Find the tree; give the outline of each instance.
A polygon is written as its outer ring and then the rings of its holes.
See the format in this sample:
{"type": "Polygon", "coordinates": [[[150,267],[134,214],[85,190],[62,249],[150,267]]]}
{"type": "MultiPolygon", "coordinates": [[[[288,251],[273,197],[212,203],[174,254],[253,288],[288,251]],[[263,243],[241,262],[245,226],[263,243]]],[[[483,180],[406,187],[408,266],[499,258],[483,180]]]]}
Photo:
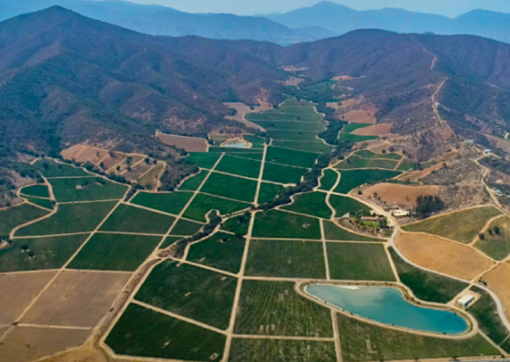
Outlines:
{"type": "Polygon", "coordinates": [[[501,230],[500,230],[499,226],[494,226],[493,231],[494,229],[494,233],[497,235],[500,235],[501,230]]]}
{"type": "Polygon", "coordinates": [[[445,208],[445,204],[439,196],[425,195],[420,195],[417,199],[417,205],[414,211],[415,215],[419,217],[427,217],[431,215],[444,209],[445,208]]]}
{"type": "Polygon", "coordinates": [[[479,235],[479,239],[481,240],[485,240],[485,234],[484,233],[480,233],[479,235]]]}

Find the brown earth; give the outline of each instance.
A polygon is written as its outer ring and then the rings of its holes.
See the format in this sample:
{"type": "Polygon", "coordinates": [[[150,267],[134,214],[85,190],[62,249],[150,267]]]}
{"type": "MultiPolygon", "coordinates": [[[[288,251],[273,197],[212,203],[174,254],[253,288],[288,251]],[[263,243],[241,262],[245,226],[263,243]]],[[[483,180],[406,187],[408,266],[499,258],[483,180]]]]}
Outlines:
{"type": "Polygon", "coordinates": [[[356,106],[362,102],[362,99],[358,98],[350,98],[352,99],[348,99],[341,102],[340,108],[345,109],[347,109],[356,106]]]}
{"type": "Polygon", "coordinates": [[[445,165],[442,162],[437,164],[420,171],[412,171],[404,174],[400,177],[397,177],[398,180],[416,182],[425,177],[431,174],[432,172],[440,170],[445,165]]]}
{"type": "Polygon", "coordinates": [[[392,145],[386,144],[388,143],[384,143],[380,145],[375,147],[371,147],[370,150],[376,153],[382,153],[384,149],[385,150],[388,151],[391,146],[392,145]]]}
{"type": "Polygon", "coordinates": [[[122,154],[118,153],[115,153],[115,157],[107,156],[102,162],[104,166],[103,169],[106,170],[107,170],[114,166],[118,164],[124,159],[126,158],[126,156],[122,154]]]}
{"type": "Polygon", "coordinates": [[[367,198],[370,197],[374,197],[374,193],[377,193],[378,197],[384,202],[388,204],[406,207],[412,207],[416,205],[417,197],[421,195],[428,195],[437,196],[440,190],[440,186],[414,186],[386,183],[382,183],[370,187],[363,191],[363,197],[367,198]]]}
{"type": "Polygon", "coordinates": [[[392,125],[388,123],[381,123],[375,125],[362,128],[360,128],[352,132],[351,133],[351,134],[363,136],[381,136],[390,134],[392,125]]]}
{"type": "Polygon", "coordinates": [[[203,138],[192,137],[188,137],[175,135],[165,134],[160,132],[156,132],[156,137],[161,142],[167,145],[174,146],[178,148],[181,148],[188,152],[206,152],[208,148],[207,140],[203,138]]]}
{"type": "Polygon", "coordinates": [[[345,75],[339,75],[341,76],[336,76],[332,78],[332,80],[337,81],[350,80],[355,79],[351,76],[345,75]]]}
{"type": "Polygon", "coordinates": [[[86,338],[90,335],[91,331],[87,330],[77,330],[50,328],[29,327],[17,326],[7,334],[0,345],[0,361],[11,362],[23,362],[36,360],[57,353],[66,349],[78,346],[85,342],[86,338]]]}
{"type": "Polygon", "coordinates": [[[152,190],[156,189],[159,185],[160,182],[159,179],[165,170],[165,166],[161,164],[159,164],[156,166],[144,175],[138,181],[140,185],[144,186],[149,189],[152,190]]]}
{"type": "Polygon", "coordinates": [[[94,164],[96,164],[108,154],[108,152],[109,151],[96,148],[90,147],[85,146],[85,148],[83,152],[76,157],[75,156],[75,161],[80,162],[90,162],[94,164]]]}
{"type": "Polygon", "coordinates": [[[356,110],[352,110],[342,115],[342,119],[349,123],[368,124],[374,124],[378,121],[376,119],[373,111],[356,110]]]}
{"type": "Polygon", "coordinates": [[[94,327],[108,311],[116,297],[131,276],[129,273],[110,273],[75,271],[65,271],[59,276],[30,309],[22,320],[23,323],[32,324],[45,324],[63,326],[94,327]]]}
{"type": "Polygon", "coordinates": [[[253,128],[260,130],[265,131],[263,128],[256,124],[249,121],[244,118],[247,113],[256,113],[263,112],[274,108],[272,105],[265,101],[259,101],[260,105],[258,106],[254,106],[252,110],[248,105],[238,102],[228,102],[222,103],[229,108],[237,111],[236,115],[232,116],[226,116],[225,119],[233,120],[242,123],[248,127],[253,128]]]}
{"type": "Polygon", "coordinates": [[[51,357],[41,360],[41,362],[106,362],[117,361],[118,359],[111,358],[111,357],[107,359],[104,353],[86,343],[85,345],[73,349],[67,352],[51,357]]]}
{"type": "Polygon", "coordinates": [[[490,268],[494,264],[491,260],[471,247],[435,236],[417,233],[400,233],[395,241],[397,247],[407,259],[416,264],[428,269],[466,280],[470,280],[474,278],[490,268]]]}
{"type": "Polygon", "coordinates": [[[510,281],[510,262],[506,261],[508,262],[502,263],[481,278],[486,282],[488,287],[497,295],[502,304],[506,314],[507,318],[510,318],[510,287],[509,289],[510,281]]]}
{"type": "Polygon", "coordinates": [[[284,82],[283,81],[283,85],[288,86],[297,86],[305,80],[306,79],[294,77],[291,77],[284,82]]]}
{"type": "Polygon", "coordinates": [[[54,271],[42,271],[44,272],[12,274],[4,274],[0,275],[0,290],[2,294],[0,301],[0,324],[10,324],[16,321],[26,307],[28,307],[32,301],[37,295],[56,274],[54,271]]]}
{"type": "Polygon", "coordinates": [[[71,160],[76,158],[82,151],[85,146],[83,145],[76,145],[62,151],[61,154],[64,159],[68,159],[71,160]]]}

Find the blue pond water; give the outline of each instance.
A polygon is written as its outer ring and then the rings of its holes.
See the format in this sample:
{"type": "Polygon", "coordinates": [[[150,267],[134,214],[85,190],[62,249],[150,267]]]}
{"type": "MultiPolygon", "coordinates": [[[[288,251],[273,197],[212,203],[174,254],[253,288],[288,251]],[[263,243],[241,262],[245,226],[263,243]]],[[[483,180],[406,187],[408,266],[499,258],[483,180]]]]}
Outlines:
{"type": "Polygon", "coordinates": [[[417,306],[407,301],[401,291],[395,288],[370,286],[366,287],[344,287],[332,285],[316,284],[306,285],[306,292],[346,311],[362,317],[368,318],[381,323],[398,326],[421,331],[450,334],[460,334],[467,331],[468,325],[465,319],[451,312],[444,310],[440,310],[417,306]]]}
{"type": "Polygon", "coordinates": [[[249,148],[248,146],[245,142],[239,141],[235,140],[237,141],[232,141],[227,143],[223,145],[223,147],[238,148],[249,148]]]}

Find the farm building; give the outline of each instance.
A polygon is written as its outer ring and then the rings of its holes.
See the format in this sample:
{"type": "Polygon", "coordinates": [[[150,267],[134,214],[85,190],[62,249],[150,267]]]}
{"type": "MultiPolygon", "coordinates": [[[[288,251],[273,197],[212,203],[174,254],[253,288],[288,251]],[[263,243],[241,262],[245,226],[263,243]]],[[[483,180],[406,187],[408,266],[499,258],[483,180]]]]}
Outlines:
{"type": "Polygon", "coordinates": [[[457,304],[465,308],[466,308],[475,300],[475,296],[471,294],[466,294],[457,300],[457,304]]]}
{"type": "Polygon", "coordinates": [[[392,210],[392,215],[397,218],[401,218],[409,216],[410,212],[406,210],[401,209],[397,209],[393,211],[392,210]]]}

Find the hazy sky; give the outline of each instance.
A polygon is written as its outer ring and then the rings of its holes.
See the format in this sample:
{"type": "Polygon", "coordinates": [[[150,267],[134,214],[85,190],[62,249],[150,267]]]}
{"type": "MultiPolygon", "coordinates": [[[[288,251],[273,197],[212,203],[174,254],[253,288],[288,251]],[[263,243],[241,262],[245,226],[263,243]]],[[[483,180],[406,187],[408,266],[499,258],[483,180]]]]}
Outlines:
{"type": "MultiPolygon", "coordinates": [[[[321,1],[319,0],[129,0],[131,1],[144,4],[157,4],[172,7],[178,10],[190,12],[219,12],[232,13],[244,15],[258,14],[276,12],[284,12],[298,8],[312,5],[321,1]]],[[[484,9],[503,12],[510,13],[510,0],[333,0],[334,2],[345,5],[358,10],[373,9],[377,9],[385,7],[390,7],[403,8],[408,10],[439,14],[454,17],[473,9],[484,9]]]]}

